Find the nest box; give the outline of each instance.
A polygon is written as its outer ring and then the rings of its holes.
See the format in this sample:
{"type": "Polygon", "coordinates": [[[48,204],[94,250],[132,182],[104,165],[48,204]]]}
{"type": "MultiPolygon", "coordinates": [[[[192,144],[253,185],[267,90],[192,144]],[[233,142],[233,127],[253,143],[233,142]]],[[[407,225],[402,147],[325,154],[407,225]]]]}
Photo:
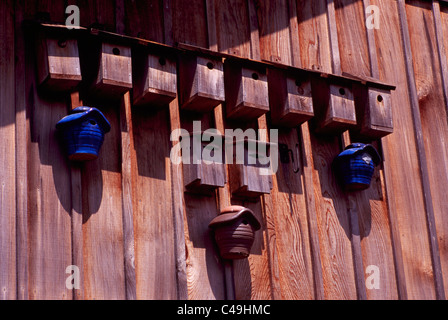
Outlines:
{"type": "Polygon", "coordinates": [[[61,135],[62,141],[68,154],[69,159],[73,161],[87,161],[96,159],[103,142],[105,133],[109,132],[111,128],[110,124],[103,114],[97,109],[83,106],[73,109],[70,114],[61,119],[56,125],[57,128],[61,135]]]}
{"type": "MultiPolygon", "coordinates": [[[[261,141],[248,139],[233,141],[226,142],[226,148],[233,148],[233,158],[229,165],[229,179],[230,191],[235,198],[241,198],[252,201],[256,201],[258,197],[264,194],[269,194],[272,188],[270,148],[274,144],[261,141]]],[[[226,157],[229,151],[226,150],[226,157]]]]}
{"type": "Polygon", "coordinates": [[[191,54],[184,54],[179,57],[179,83],[180,87],[179,92],[180,105],[182,109],[200,112],[206,112],[210,111],[225,100],[224,77],[223,64],[221,58],[199,56],[191,54]]]}
{"type": "Polygon", "coordinates": [[[387,135],[393,132],[392,108],[391,99],[391,89],[387,87],[375,87],[358,84],[354,86],[354,92],[356,109],[357,125],[355,131],[358,135],[366,138],[377,139],[387,135]]]}
{"type": "Polygon", "coordinates": [[[355,191],[367,189],[370,185],[371,179],[373,175],[375,167],[380,163],[381,159],[376,149],[371,144],[353,143],[345,148],[345,150],[336,157],[334,161],[333,166],[336,175],[344,187],[348,191],[355,191]]]}
{"type": "Polygon", "coordinates": [[[255,238],[255,232],[261,228],[260,222],[258,220],[250,209],[240,206],[231,206],[222,210],[220,214],[210,222],[209,227],[214,230],[215,239],[219,248],[220,254],[223,259],[242,259],[248,257],[255,238]]]}
{"type": "Polygon", "coordinates": [[[177,81],[176,60],[167,54],[162,53],[156,54],[137,49],[133,54],[132,58],[133,68],[133,89],[134,105],[146,105],[161,106],[166,105],[176,98],[177,94],[177,81]]]}
{"type": "Polygon", "coordinates": [[[268,69],[269,102],[271,113],[272,124],[280,126],[291,127],[295,127],[310,119],[314,114],[312,97],[311,82],[308,75],[304,72],[296,72],[294,73],[279,69],[268,69]]]}
{"type": "Polygon", "coordinates": [[[38,82],[40,87],[50,91],[66,91],[78,85],[82,79],[78,43],[76,39],[67,38],[63,35],[47,35],[40,33],[37,38],[37,43],[36,47],[37,53],[37,74],[38,82]]]}
{"type": "Polygon", "coordinates": [[[81,43],[82,49],[83,71],[87,76],[89,94],[100,99],[118,99],[127,91],[131,90],[133,86],[132,75],[132,59],[130,47],[113,43],[101,42],[91,40],[81,43]]]}
{"type": "Polygon", "coordinates": [[[245,64],[230,59],[226,59],[224,66],[225,87],[226,97],[226,115],[228,119],[244,121],[256,119],[269,111],[268,87],[266,69],[265,67],[255,64],[245,64]]]}
{"type": "Polygon", "coordinates": [[[317,133],[330,134],[337,134],[352,128],[356,126],[356,115],[353,91],[351,83],[348,81],[344,81],[341,79],[336,80],[331,78],[313,77],[312,82],[312,93],[315,116],[313,119],[312,126],[317,133]]]}
{"type": "Polygon", "coordinates": [[[220,187],[224,187],[226,182],[225,157],[223,145],[223,136],[218,134],[212,134],[205,131],[182,136],[182,141],[187,138],[189,142],[189,148],[182,150],[188,152],[188,156],[183,155],[183,172],[185,191],[204,194],[213,194],[214,190],[220,187]]]}

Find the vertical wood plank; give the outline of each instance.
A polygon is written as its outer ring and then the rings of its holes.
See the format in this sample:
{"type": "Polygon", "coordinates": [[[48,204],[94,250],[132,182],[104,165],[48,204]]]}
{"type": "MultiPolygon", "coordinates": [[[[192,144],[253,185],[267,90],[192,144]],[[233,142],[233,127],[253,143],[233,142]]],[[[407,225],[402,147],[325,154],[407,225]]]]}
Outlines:
{"type": "Polygon", "coordinates": [[[135,181],[135,188],[133,196],[135,202],[134,211],[135,264],[137,299],[168,299],[187,298],[181,287],[186,280],[183,271],[185,267],[185,243],[182,244],[183,234],[183,224],[179,224],[179,219],[183,219],[182,198],[178,198],[177,190],[173,184],[177,182],[174,171],[170,162],[170,130],[168,105],[156,111],[142,107],[136,107],[132,109],[133,146],[130,150],[132,163],[136,162],[133,174],[135,181]]]}
{"type": "MultiPolygon", "coordinates": [[[[420,241],[412,242],[407,235],[411,233],[419,234],[420,230],[416,226],[409,223],[413,218],[421,223],[418,212],[424,212],[421,186],[417,183],[411,181],[419,181],[418,164],[416,163],[414,134],[412,128],[412,121],[409,110],[409,95],[407,86],[397,86],[396,90],[392,92],[392,105],[401,105],[406,107],[398,108],[393,108],[394,125],[396,129],[393,135],[382,139],[384,176],[387,186],[386,190],[393,252],[398,293],[399,299],[406,299],[418,296],[416,287],[415,279],[426,278],[419,275],[419,269],[423,271],[422,265],[427,263],[427,254],[423,255],[423,262],[419,263],[415,262],[407,251],[412,251],[411,246],[415,246],[421,250],[422,245],[420,241]],[[407,171],[406,175],[396,175],[395,170],[396,166],[405,166],[413,169],[407,171]],[[412,189],[402,188],[403,185],[414,185],[412,189]],[[403,212],[413,213],[411,219],[403,212]]],[[[382,13],[380,17],[380,29],[374,31],[377,53],[380,79],[392,83],[406,83],[405,73],[406,75],[403,48],[401,44],[401,32],[399,28],[398,6],[389,2],[375,0],[370,3],[378,6],[382,13]],[[385,54],[383,48],[389,48],[389,54],[385,54]]]]}
{"type": "MultiPolygon", "coordinates": [[[[186,231],[186,226],[184,222],[185,218],[185,202],[183,192],[183,179],[182,164],[171,164],[171,188],[173,197],[172,202],[172,210],[174,225],[174,248],[176,263],[177,299],[188,299],[188,285],[186,259],[186,241],[185,237],[186,231]]],[[[164,20],[164,38],[166,44],[172,45],[174,41],[173,36],[173,26],[172,24],[173,18],[171,6],[171,0],[163,0],[164,20]]],[[[170,130],[181,129],[179,109],[179,101],[176,97],[169,105],[169,110],[170,130]]],[[[171,143],[171,149],[175,144],[171,143]]]]}
{"type": "Polygon", "coordinates": [[[314,70],[320,70],[324,72],[332,72],[331,57],[331,51],[328,30],[328,19],[326,14],[321,14],[326,11],[327,6],[326,1],[318,0],[316,1],[297,1],[297,16],[299,24],[298,28],[299,32],[300,54],[302,67],[314,70]]]}
{"type": "Polygon", "coordinates": [[[93,104],[89,105],[99,107],[111,125],[111,131],[106,134],[98,159],[86,163],[82,171],[83,197],[83,227],[84,241],[83,245],[84,257],[84,291],[85,298],[90,300],[99,299],[126,299],[124,263],[123,207],[122,194],[121,153],[120,146],[121,135],[118,102],[113,102],[106,108],[93,104]]]}
{"type": "MultiPolygon", "coordinates": [[[[187,267],[186,262],[187,257],[185,233],[186,235],[185,214],[184,188],[183,179],[182,164],[171,164],[171,186],[173,197],[172,202],[172,206],[175,234],[175,250],[176,266],[177,288],[177,295],[178,299],[185,299],[189,298],[188,293],[187,267]]],[[[181,128],[179,112],[179,102],[176,97],[169,105],[170,130],[172,131],[181,128]]],[[[176,144],[171,143],[172,149],[176,144]]]]}
{"type": "Polygon", "coordinates": [[[0,46],[0,77],[5,80],[0,89],[0,143],[1,147],[0,158],[0,251],[2,254],[0,261],[0,300],[15,299],[17,295],[16,235],[16,171],[15,100],[15,91],[14,87],[15,83],[14,64],[15,60],[14,41],[15,37],[14,30],[14,1],[5,1],[0,4],[0,16],[3,17],[0,23],[0,38],[2,42],[0,46]]]}
{"type": "MultiPolygon", "coordinates": [[[[387,185],[387,198],[391,231],[391,236],[395,267],[398,295],[400,299],[414,299],[425,295],[421,292],[432,291],[431,280],[427,278],[428,250],[424,238],[411,236],[411,234],[418,235],[422,233],[422,228],[425,224],[423,217],[424,207],[416,151],[416,145],[411,114],[408,87],[403,85],[396,88],[392,93],[392,105],[401,107],[393,107],[394,129],[394,134],[382,139],[384,175],[387,185]],[[408,168],[405,174],[396,174],[397,166],[408,168]],[[402,188],[411,184],[413,188],[402,188]]],[[[380,29],[375,30],[375,42],[377,46],[377,52],[380,80],[398,84],[407,82],[406,75],[405,55],[402,40],[397,3],[375,0],[370,3],[377,6],[381,9],[380,22],[380,29]],[[388,48],[387,54],[382,48],[388,48]]]]}
{"type": "MultiPolygon", "coordinates": [[[[357,197],[360,193],[349,193],[347,196],[347,200],[348,214],[350,226],[351,241],[352,245],[352,251],[354,267],[355,281],[357,296],[357,300],[367,300],[367,295],[364,276],[364,269],[362,257],[361,242],[361,237],[358,217],[361,213],[358,208],[357,197]]],[[[342,149],[344,149],[351,144],[350,136],[348,131],[345,131],[341,136],[342,149]]]]}
{"type": "MultiPolygon", "coordinates": [[[[388,213],[387,199],[383,194],[383,185],[385,181],[381,179],[381,167],[378,167],[372,180],[370,188],[362,192],[348,193],[348,205],[352,238],[352,248],[358,299],[397,299],[397,291],[393,253],[391,249],[390,228],[388,213]],[[378,266],[381,272],[381,277],[380,289],[372,289],[366,288],[366,268],[371,265],[378,266]]],[[[338,38],[342,72],[368,77],[373,76],[378,78],[379,74],[374,35],[374,29],[368,29],[365,24],[365,9],[371,3],[367,1],[353,3],[352,1],[338,0],[334,2],[336,7],[336,19],[338,27],[338,38]]],[[[345,132],[342,138],[344,147],[351,143],[349,133],[345,132]]]]}
{"type": "MultiPolygon", "coordinates": [[[[295,173],[292,162],[288,164],[281,164],[273,178],[273,187],[270,195],[264,195],[265,212],[267,223],[267,233],[266,242],[269,249],[273,296],[274,299],[312,299],[316,296],[313,276],[312,255],[310,247],[309,229],[307,217],[307,208],[304,187],[303,167],[299,167],[299,172],[295,173]]],[[[297,25],[297,15],[296,6],[289,1],[281,2],[267,2],[258,6],[258,20],[260,28],[260,48],[261,58],[290,65],[295,64],[300,64],[300,52],[298,28],[294,28],[294,20],[297,25]]],[[[292,150],[296,167],[300,162],[299,137],[296,130],[290,129],[279,129],[279,143],[284,143],[292,150]]],[[[266,122],[266,118],[262,117],[258,121],[259,129],[269,129],[266,122]]]]}
{"type": "Polygon", "coordinates": [[[408,82],[410,89],[413,120],[416,134],[418,158],[420,167],[421,179],[424,194],[427,226],[435,289],[436,299],[445,299],[445,293],[442,270],[441,254],[439,250],[438,235],[443,237],[446,232],[442,225],[444,213],[447,209],[445,195],[443,191],[448,184],[446,177],[448,170],[446,166],[448,158],[446,151],[446,145],[444,137],[448,135],[448,128],[446,110],[443,106],[445,102],[443,94],[439,55],[437,53],[436,33],[430,4],[422,1],[410,1],[406,4],[405,11],[401,11],[403,34],[403,40],[407,56],[413,60],[408,60],[407,68],[408,82]],[[441,157],[445,165],[440,165],[441,157]],[[435,113],[441,116],[434,117],[435,113]],[[438,153],[437,157],[434,156],[436,151],[438,153]]]}
{"type": "Polygon", "coordinates": [[[202,0],[194,0],[186,2],[181,0],[170,0],[171,6],[172,23],[171,25],[174,42],[189,44],[205,48],[209,47],[208,46],[205,2],[202,0]]]}
{"type": "Polygon", "coordinates": [[[338,27],[336,19],[335,0],[327,0],[327,14],[328,28],[328,32],[330,44],[332,68],[332,72],[336,74],[341,74],[342,72],[341,60],[340,56],[338,36],[338,27]]]}
{"type": "Polygon", "coordinates": [[[309,127],[308,122],[301,125],[300,132],[302,151],[302,163],[304,192],[306,201],[306,209],[309,232],[310,245],[313,273],[314,294],[314,298],[318,300],[323,300],[325,297],[321,254],[318,228],[317,215],[318,212],[317,207],[313,177],[313,164],[314,162],[309,127]]]}
{"type": "Polygon", "coordinates": [[[292,53],[290,40],[289,9],[289,5],[287,0],[282,0],[280,1],[267,1],[259,2],[257,13],[258,20],[260,28],[259,33],[261,50],[261,59],[270,61],[279,62],[290,66],[292,58],[292,53]]]}
{"type": "Polygon", "coordinates": [[[30,78],[28,86],[29,92],[27,103],[30,107],[30,142],[28,152],[28,210],[29,254],[29,299],[72,299],[72,291],[66,287],[66,268],[72,264],[71,229],[71,196],[70,192],[71,186],[69,164],[60,146],[56,133],[55,124],[68,113],[66,103],[40,96],[35,90],[34,76],[30,78]]]}
{"type": "MultiPolygon", "coordinates": [[[[71,210],[72,226],[72,263],[79,268],[79,280],[80,288],[74,288],[73,298],[77,300],[84,300],[84,289],[82,288],[84,283],[84,274],[83,251],[82,209],[82,164],[73,163],[71,166],[71,194],[72,206],[71,210]]],[[[70,109],[74,109],[82,105],[78,91],[75,91],[70,94],[70,109]]]]}
{"type": "MultiPolygon", "coordinates": [[[[215,0],[207,0],[206,3],[208,35],[208,41],[209,49],[215,51],[219,51],[218,42],[218,38],[216,22],[216,4],[215,0]]],[[[223,263],[225,286],[225,299],[230,300],[235,300],[235,282],[233,270],[233,261],[229,260],[224,260],[223,263]]],[[[226,180],[226,183],[223,188],[218,188],[216,193],[217,201],[217,207],[219,211],[231,205],[229,185],[226,180]]],[[[221,104],[214,108],[213,112],[214,124],[215,128],[223,135],[225,132],[225,118],[223,114],[223,105],[221,104]]],[[[225,176],[228,177],[229,175],[226,164],[225,169],[225,176]]]]}
{"type": "Polygon", "coordinates": [[[218,49],[221,52],[227,53],[249,58],[251,53],[250,32],[249,26],[247,25],[248,9],[246,0],[230,0],[228,1],[221,1],[215,2],[215,8],[216,26],[218,49]]]}
{"type": "Polygon", "coordinates": [[[162,1],[157,1],[138,0],[134,1],[124,1],[125,9],[125,21],[124,19],[126,35],[137,37],[154,41],[164,43],[163,6],[162,1]]]}
{"type": "Polygon", "coordinates": [[[136,199],[135,184],[135,160],[132,150],[134,149],[133,140],[133,133],[131,109],[131,94],[128,90],[121,98],[120,113],[121,143],[121,158],[122,164],[121,168],[122,180],[123,222],[124,255],[126,294],[126,299],[133,300],[137,299],[136,288],[135,258],[134,245],[134,212],[136,199]]]}
{"type": "MultiPolygon", "coordinates": [[[[340,61],[340,71],[337,67],[334,71],[337,73],[341,71],[362,76],[371,76],[370,71],[370,61],[368,52],[367,37],[364,16],[364,7],[362,1],[342,0],[334,0],[336,29],[337,38],[339,50],[338,54],[334,55],[336,48],[333,52],[333,58],[340,61]]],[[[330,13],[329,21],[333,20],[331,10],[330,13]]],[[[330,28],[330,33],[335,33],[330,28]]],[[[330,37],[333,42],[333,35],[330,37]]],[[[339,64],[336,60],[335,65],[339,64]]]]}
{"type": "Polygon", "coordinates": [[[25,53],[31,51],[25,49],[29,41],[26,41],[24,33],[21,27],[25,14],[25,6],[24,1],[16,1],[15,10],[15,50],[16,54],[15,75],[15,79],[16,129],[16,204],[17,225],[16,228],[17,235],[17,300],[28,300],[28,231],[27,208],[27,149],[28,141],[27,130],[29,130],[29,122],[27,118],[26,87],[26,62],[29,58],[30,54],[25,53]]]}

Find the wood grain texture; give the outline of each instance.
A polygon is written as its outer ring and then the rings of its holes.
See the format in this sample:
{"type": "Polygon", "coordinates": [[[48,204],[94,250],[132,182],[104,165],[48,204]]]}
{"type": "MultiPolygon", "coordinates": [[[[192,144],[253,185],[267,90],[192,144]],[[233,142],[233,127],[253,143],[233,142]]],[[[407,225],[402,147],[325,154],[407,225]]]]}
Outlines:
{"type": "Polygon", "coordinates": [[[163,9],[163,5],[162,1],[156,1],[138,0],[136,1],[124,1],[125,9],[125,21],[124,19],[126,35],[128,35],[159,42],[164,43],[163,9]]]}
{"type": "MultiPolygon", "coordinates": [[[[171,163],[171,173],[172,177],[171,181],[172,203],[172,210],[174,229],[174,245],[177,289],[177,298],[184,300],[188,298],[188,287],[187,266],[186,261],[187,257],[186,239],[185,235],[186,233],[185,223],[186,209],[184,195],[182,164],[177,164],[171,163]]],[[[169,105],[169,110],[170,130],[172,131],[181,128],[179,109],[179,103],[178,99],[174,99],[169,105]]],[[[179,142],[171,142],[172,149],[179,142]]]]}
{"type": "Polygon", "coordinates": [[[170,126],[168,120],[169,115],[167,107],[156,111],[148,109],[135,108],[132,113],[133,123],[132,122],[134,139],[131,153],[136,162],[135,180],[136,184],[133,196],[135,200],[134,215],[135,259],[137,294],[137,299],[177,299],[177,270],[182,266],[177,266],[176,259],[181,259],[181,252],[176,252],[175,224],[172,206],[175,197],[170,181],[176,177],[171,174],[171,163],[169,157],[170,146],[169,135],[170,126]]]}
{"type": "Polygon", "coordinates": [[[306,122],[298,129],[299,135],[302,139],[301,143],[302,155],[303,185],[306,204],[306,209],[309,233],[311,261],[313,270],[313,276],[314,298],[317,300],[323,300],[325,297],[322,267],[323,269],[320,247],[317,218],[317,205],[313,180],[313,164],[314,162],[310,134],[309,124],[306,122]]]}
{"type": "Polygon", "coordinates": [[[39,84],[49,90],[67,90],[77,85],[82,79],[79,57],[78,46],[76,39],[50,38],[44,34],[41,34],[40,39],[38,39],[36,44],[38,52],[37,54],[38,64],[38,74],[39,84]]]}
{"type": "MultiPolygon", "coordinates": [[[[193,300],[216,299],[221,300],[226,297],[225,284],[224,267],[214,240],[214,234],[208,226],[211,220],[219,214],[216,195],[213,193],[208,196],[200,195],[186,191],[184,192],[185,208],[184,223],[185,233],[186,267],[188,283],[188,298],[193,300]]],[[[211,121],[210,114],[201,114],[184,112],[181,113],[180,122],[181,127],[189,132],[192,132],[193,121],[201,121],[201,130],[207,130],[211,125],[211,121]]]]}
{"type": "Polygon", "coordinates": [[[106,134],[98,159],[86,164],[82,172],[83,194],[83,227],[84,241],[83,245],[84,257],[84,292],[85,298],[90,300],[99,299],[126,299],[124,260],[123,209],[122,196],[121,151],[120,147],[121,133],[117,103],[106,108],[98,106],[110,123],[112,128],[110,132],[106,134]]]}
{"type": "Polygon", "coordinates": [[[136,160],[132,153],[134,148],[133,129],[133,125],[131,109],[131,92],[126,92],[122,97],[119,114],[120,119],[121,139],[121,157],[122,165],[121,169],[122,179],[122,196],[124,251],[125,279],[126,291],[126,300],[134,300],[137,298],[136,287],[135,259],[134,240],[134,212],[137,200],[134,196],[136,193],[136,184],[135,180],[136,160]]]}
{"type": "MultiPolygon", "coordinates": [[[[397,286],[395,282],[395,267],[393,257],[387,201],[385,194],[385,182],[382,178],[381,167],[377,167],[370,188],[362,192],[357,192],[348,195],[348,205],[349,209],[355,277],[358,299],[397,299],[397,286]],[[371,265],[379,267],[380,275],[379,289],[368,288],[366,281],[368,276],[367,269],[371,265]]],[[[376,43],[371,30],[367,29],[365,25],[365,6],[371,3],[342,1],[335,1],[336,17],[338,28],[338,37],[342,72],[362,76],[379,76],[375,44],[376,43]]],[[[372,129],[376,129],[375,124],[381,124],[385,127],[390,127],[389,122],[392,116],[390,108],[388,114],[384,107],[386,103],[391,108],[391,102],[388,94],[374,89],[367,89],[365,93],[368,105],[363,105],[369,119],[360,122],[361,117],[357,117],[358,125],[364,126],[363,130],[371,134],[369,141],[378,138],[372,133],[372,129]],[[384,96],[381,106],[377,106],[377,94],[384,96]],[[365,128],[368,122],[369,127],[365,128]],[[379,110],[375,109],[376,105],[379,110]]],[[[348,144],[359,140],[351,140],[346,131],[344,147],[348,144]]],[[[355,95],[358,88],[353,88],[355,95]]]]}
{"type": "Polygon", "coordinates": [[[30,72],[25,71],[33,66],[26,62],[33,58],[29,50],[24,49],[31,41],[26,41],[24,32],[21,27],[23,19],[25,15],[25,8],[24,1],[16,1],[15,6],[15,52],[16,56],[15,71],[15,95],[16,117],[15,121],[16,149],[16,205],[17,225],[16,229],[17,249],[17,300],[28,300],[28,244],[27,187],[27,159],[29,123],[29,119],[27,119],[26,86],[27,85],[26,74],[30,77],[30,72]]]}
{"type": "MultiPolygon", "coordinates": [[[[434,20],[431,4],[420,1],[410,1],[406,7],[407,17],[413,23],[408,23],[414,70],[418,99],[419,112],[421,117],[421,126],[424,146],[419,147],[425,148],[420,151],[426,155],[427,164],[420,160],[420,166],[427,166],[429,185],[430,199],[433,208],[427,206],[428,235],[431,248],[433,274],[437,299],[445,299],[443,272],[448,266],[443,254],[439,249],[439,239],[445,239],[448,225],[444,214],[448,209],[443,191],[448,184],[446,165],[440,165],[440,162],[446,163],[448,157],[445,140],[448,133],[448,128],[446,108],[444,107],[445,99],[443,91],[443,80],[441,75],[440,58],[438,54],[434,20]]],[[[421,180],[425,179],[423,170],[421,180]]]]}
{"type": "Polygon", "coordinates": [[[361,76],[371,76],[370,67],[370,61],[368,51],[367,39],[364,15],[364,7],[362,1],[342,0],[336,0],[334,1],[337,29],[337,33],[340,55],[341,70],[347,73],[355,74],[361,76]]]}
{"type": "Polygon", "coordinates": [[[315,1],[297,1],[297,14],[299,25],[298,31],[299,31],[300,54],[302,67],[314,70],[320,70],[324,72],[332,72],[331,59],[331,52],[328,31],[327,15],[321,13],[326,11],[326,1],[320,0],[315,1]]]}
{"type": "MultiPolygon", "coordinates": [[[[72,206],[71,210],[72,226],[72,263],[79,268],[79,281],[80,287],[73,289],[73,298],[76,300],[84,300],[84,292],[83,288],[84,282],[83,244],[82,211],[82,164],[78,163],[71,163],[70,169],[71,179],[71,196],[72,206]]],[[[70,95],[69,109],[72,110],[84,104],[80,98],[79,91],[72,91],[70,95]]]]}
{"type": "Polygon", "coordinates": [[[217,36],[218,50],[221,52],[228,53],[244,57],[249,58],[251,53],[250,34],[250,29],[247,22],[248,16],[248,10],[246,0],[232,0],[230,1],[219,1],[215,3],[216,30],[217,36]]]}
{"type": "MultiPolygon", "coordinates": [[[[399,105],[393,108],[394,128],[394,134],[383,138],[383,150],[385,161],[385,174],[390,177],[387,187],[392,189],[395,196],[387,201],[396,209],[390,211],[391,228],[394,248],[394,256],[396,263],[397,280],[401,299],[405,296],[410,299],[427,298],[434,298],[434,288],[432,276],[428,272],[428,267],[431,268],[431,259],[429,253],[429,245],[426,236],[410,236],[426,234],[425,228],[426,224],[424,214],[425,210],[420,179],[419,166],[416,151],[416,144],[411,113],[408,86],[402,85],[392,92],[392,106],[399,105]],[[407,168],[406,174],[396,174],[394,171],[397,166],[407,168]],[[412,185],[413,189],[402,186],[412,185]]],[[[377,49],[380,71],[380,79],[394,83],[407,83],[406,74],[406,68],[402,43],[402,33],[399,20],[398,5],[385,1],[372,1],[372,3],[382,9],[382,13],[380,23],[382,27],[377,31],[375,39],[379,48],[389,48],[388,53],[377,49]]]]}
{"type": "Polygon", "coordinates": [[[195,0],[187,2],[180,0],[170,0],[170,7],[172,18],[172,25],[171,25],[174,42],[194,45],[206,48],[208,47],[206,12],[205,2],[201,0],[195,0]]]}
{"type": "Polygon", "coordinates": [[[338,140],[334,137],[325,138],[321,137],[311,136],[311,140],[313,156],[313,177],[315,192],[315,196],[317,207],[317,218],[319,238],[319,243],[321,247],[322,269],[323,273],[325,296],[326,299],[356,299],[356,289],[355,285],[351,241],[350,224],[348,212],[346,196],[338,185],[331,168],[333,159],[340,151],[338,140]]]}
{"type": "Polygon", "coordinates": [[[256,7],[259,26],[260,47],[261,59],[282,63],[287,65],[291,65],[292,59],[292,53],[290,40],[289,11],[288,13],[289,6],[287,0],[283,0],[279,1],[260,1],[256,7]]]}
{"type": "Polygon", "coordinates": [[[291,148],[294,162],[287,164],[280,163],[277,173],[273,177],[273,188],[271,192],[273,201],[273,206],[272,211],[267,212],[272,215],[275,231],[275,249],[278,257],[279,273],[279,280],[281,288],[281,299],[294,300],[301,300],[314,299],[315,295],[315,291],[313,281],[314,270],[313,269],[310,245],[309,223],[307,215],[307,208],[305,200],[303,168],[301,158],[301,151],[299,137],[295,129],[281,129],[279,133],[279,143],[283,143],[291,148]],[[294,173],[294,166],[299,166],[299,171],[294,173]]]}
{"type": "Polygon", "coordinates": [[[0,65],[0,75],[2,79],[8,79],[5,84],[1,86],[0,93],[0,145],[2,146],[0,154],[0,183],[1,187],[0,196],[0,250],[3,254],[0,260],[0,300],[16,299],[17,293],[16,236],[16,149],[15,126],[15,76],[14,61],[15,57],[14,44],[14,5],[13,1],[7,1],[0,4],[0,14],[3,18],[0,24],[0,38],[3,39],[0,49],[1,64],[0,65]]]}
{"type": "MultiPolygon", "coordinates": [[[[31,140],[28,151],[28,196],[29,268],[29,298],[34,299],[72,299],[72,291],[66,288],[66,268],[72,264],[71,229],[70,211],[71,207],[71,186],[69,165],[62,148],[57,138],[55,125],[67,112],[66,104],[59,101],[41,97],[32,89],[27,101],[31,106],[32,113],[30,117],[30,133],[31,140]]],[[[32,83],[31,88],[36,87],[32,83]]]]}

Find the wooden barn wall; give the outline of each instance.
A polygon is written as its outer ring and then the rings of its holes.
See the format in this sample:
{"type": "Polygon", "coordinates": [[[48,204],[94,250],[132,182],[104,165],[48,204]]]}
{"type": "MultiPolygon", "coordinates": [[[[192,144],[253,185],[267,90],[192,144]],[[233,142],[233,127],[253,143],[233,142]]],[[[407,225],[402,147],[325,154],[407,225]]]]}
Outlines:
{"type": "Polygon", "coordinates": [[[155,0],[151,1],[105,0],[92,1],[0,0],[0,76],[3,81],[0,90],[0,299],[444,299],[448,289],[448,203],[444,197],[448,186],[448,108],[448,6],[444,1],[402,0],[281,0],[275,1],[155,0]],[[279,130],[279,142],[300,148],[300,171],[295,173],[290,165],[281,164],[273,179],[273,190],[255,202],[231,200],[228,183],[209,198],[183,192],[182,166],[170,163],[171,131],[178,128],[191,128],[193,120],[202,120],[202,130],[209,128],[271,128],[269,114],[244,124],[226,119],[223,104],[203,116],[180,111],[177,99],[162,109],[133,108],[131,101],[132,92],[126,92],[118,101],[93,101],[74,92],[70,95],[47,95],[36,89],[34,48],[22,27],[22,20],[49,17],[54,22],[65,23],[65,7],[71,3],[80,7],[81,26],[94,26],[105,30],[173,45],[183,43],[256,60],[264,60],[332,73],[372,77],[397,86],[392,93],[394,133],[373,143],[382,153],[384,161],[376,170],[370,189],[347,195],[337,184],[331,169],[333,159],[351,139],[348,133],[327,137],[315,135],[306,122],[298,128],[279,130]],[[69,164],[55,137],[55,122],[84,102],[102,109],[112,126],[97,160],[83,165],[69,164]],[[221,209],[232,203],[250,207],[262,222],[249,258],[229,263],[219,259],[208,225],[221,209]],[[70,290],[66,288],[67,266],[77,265],[81,272],[81,288],[70,290]],[[366,8],[375,4],[380,10],[379,30],[365,28],[366,8]],[[368,289],[366,267],[376,265],[380,272],[380,289],[368,289]]]}

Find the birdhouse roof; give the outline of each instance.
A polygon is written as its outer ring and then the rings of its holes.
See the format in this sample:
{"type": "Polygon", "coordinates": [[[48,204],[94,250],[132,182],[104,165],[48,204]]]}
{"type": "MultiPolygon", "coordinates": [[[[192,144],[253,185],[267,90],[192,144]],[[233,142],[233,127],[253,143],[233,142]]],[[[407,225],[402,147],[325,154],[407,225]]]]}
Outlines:
{"type": "Polygon", "coordinates": [[[104,132],[109,132],[111,128],[109,121],[106,118],[101,111],[96,108],[83,106],[73,109],[70,114],[61,119],[56,125],[56,128],[59,129],[70,126],[76,123],[84,121],[88,118],[92,118],[96,119],[99,125],[100,125],[104,132]]]}
{"type": "Polygon", "coordinates": [[[341,158],[343,157],[355,155],[361,153],[367,153],[371,156],[373,161],[375,165],[379,164],[381,160],[381,158],[376,149],[370,144],[357,143],[353,143],[346,147],[344,151],[339,154],[336,159],[336,160],[341,158]]]}
{"type": "Polygon", "coordinates": [[[241,206],[231,206],[222,210],[220,215],[219,215],[210,222],[209,227],[214,228],[220,225],[226,224],[230,224],[238,219],[242,217],[246,218],[251,225],[256,230],[260,229],[261,227],[260,223],[254,214],[252,210],[241,206]]]}

